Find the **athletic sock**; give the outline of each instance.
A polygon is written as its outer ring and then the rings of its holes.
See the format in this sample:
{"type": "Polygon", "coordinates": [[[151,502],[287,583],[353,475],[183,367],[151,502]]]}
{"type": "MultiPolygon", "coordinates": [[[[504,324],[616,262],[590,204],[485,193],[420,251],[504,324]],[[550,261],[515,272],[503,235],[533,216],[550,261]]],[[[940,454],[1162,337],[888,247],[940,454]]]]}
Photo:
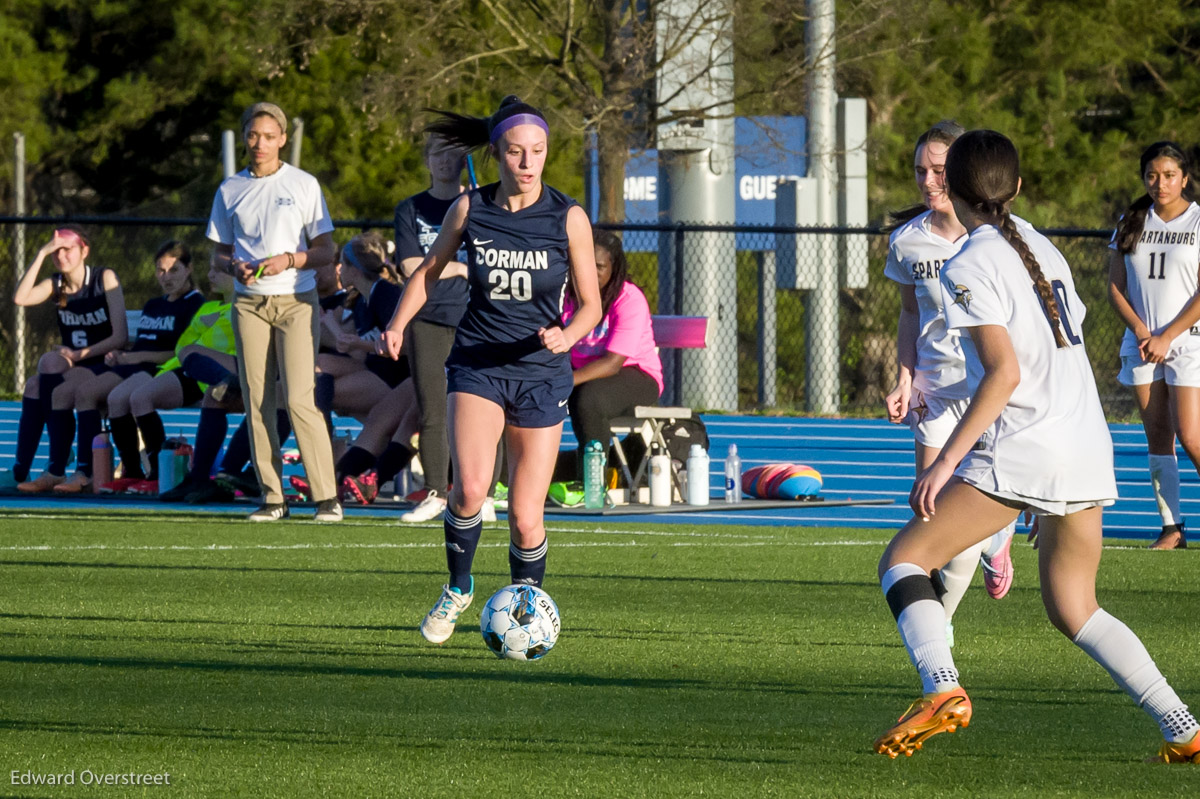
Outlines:
{"type": "Polygon", "coordinates": [[[958,686],[958,674],[945,634],[946,616],[933,581],[920,566],[910,563],[900,563],[888,569],[881,581],[881,587],[896,620],[901,639],[921,678],[923,694],[942,693],[958,686]]]}
{"type": "Polygon", "coordinates": [[[46,470],[53,475],[64,476],[70,459],[71,446],[75,436],[75,412],[71,409],[55,409],[50,412],[49,419],[49,462],[46,470]]]}
{"type": "Polygon", "coordinates": [[[289,416],[286,410],[282,408],[278,408],[276,412],[276,427],[279,443],[281,447],[286,443],[292,432],[292,427],[289,416]]]}
{"type": "Polygon", "coordinates": [[[102,432],[101,414],[98,409],[78,411],[77,436],[77,470],[91,478],[93,471],[92,448],[94,438],[102,432]]]}
{"type": "Polygon", "coordinates": [[[453,589],[458,589],[460,593],[468,593],[471,589],[471,570],[473,559],[482,531],[482,511],[478,512],[472,517],[466,519],[455,516],[448,506],[444,514],[444,531],[448,569],[450,573],[449,586],[453,589]]]}
{"type": "MultiPolygon", "coordinates": [[[[398,442],[391,441],[376,461],[377,477],[380,485],[389,480],[393,480],[400,471],[409,465],[415,453],[411,448],[398,442]]],[[[427,486],[439,491],[439,494],[445,495],[444,487],[427,486]]]]}
{"type": "Polygon", "coordinates": [[[314,397],[314,403],[325,419],[332,438],[333,430],[332,415],[335,391],[335,376],[323,373],[315,376],[314,397]]]}
{"type": "Polygon", "coordinates": [[[212,468],[228,433],[228,413],[222,408],[201,408],[195,438],[196,442],[193,453],[191,469],[189,473],[194,480],[206,480],[211,476],[212,468]]]}
{"type": "Polygon", "coordinates": [[[995,556],[1015,534],[1016,526],[1016,519],[1001,530],[995,533],[983,542],[982,557],[989,559],[995,556]]]}
{"type": "Polygon", "coordinates": [[[39,390],[39,400],[43,410],[44,418],[49,419],[50,412],[52,409],[52,395],[54,390],[65,381],[65,377],[61,374],[38,374],[39,390]]]}
{"type": "Polygon", "coordinates": [[[540,545],[527,549],[519,548],[515,542],[511,542],[509,552],[510,574],[512,582],[518,584],[526,584],[541,587],[545,575],[548,546],[548,538],[544,538],[540,545]]]}
{"type": "Polygon", "coordinates": [[[946,591],[941,597],[945,617],[947,622],[951,621],[956,610],[968,589],[978,567],[980,553],[986,542],[979,542],[953,558],[939,571],[946,591]]]}
{"type": "Polygon", "coordinates": [[[191,353],[183,361],[180,368],[183,374],[201,383],[212,385],[220,382],[233,374],[213,358],[199,353],[191,353]]]}
{"type": "Polygon", "coordinates": [[[1165,737],[1169,740],[1178,741],[1189,740],[1200,727],[1161,673],[1138,637],[1124,623],[1099,608],[1078,631],[1072,641],[1109,672],[1116,683],[1159,724],[1165,737]]]}
{"type": "Polygon", "coordinates": [[[131,479],[144,479],[144,473],[141,462],[138,437],[138,429],[132,413],[110,419],[110,427],[114,447],[119,455],[123,468],[123,477],[131,479]]]}
{"type": "Polygon", "coordinates": [[[23,396],[21,413],[18,425],[16,457],[12,470],[13,476],[17,482],[27,481],[30,470],[44,431],[46,419],[40,399],[23,396]]]}
{"type": "Polygon", "coordinates": [[[221,461],[220,471],[229,474],[240,474],[250,461],[251,457],[247,419],[243,419],[231,438],[221,461]]]}
{"type": "Polygon", "coordinates": [[[1177,457],[1174,453],[1166,455],[1149,454],[1148,459],[1151,479],[1157,506],[1164,526],[1179,525],[1182,521],[1180,505],[1180,477],[1177,457]]]}
{"type": "Polygon", "coordinates": [[[165,440],[165,429],[161,418],[157,412],[152,412],[135,418],[136,424],[141,433],[142,441],[149,460],[150,473],[147,478],[152,481],[158,479],[158,456],[165,440]]]}
{"type": "Polygon", "coordinates": [[[371,468],[376,463],[377,457],[363,447],[351,446],[337,463],[336,469],[339,485],[341,478],[348,476],[357,477],[371,468]]]}

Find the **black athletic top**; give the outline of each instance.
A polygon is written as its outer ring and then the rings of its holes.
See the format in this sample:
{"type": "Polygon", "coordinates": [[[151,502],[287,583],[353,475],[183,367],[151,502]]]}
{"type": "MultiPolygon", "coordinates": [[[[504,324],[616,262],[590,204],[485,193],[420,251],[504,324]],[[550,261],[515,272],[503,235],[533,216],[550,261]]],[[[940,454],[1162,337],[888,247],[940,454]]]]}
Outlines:
{"type": "MultiPolygon", "coordinates": [[[[421,257],[427,255],[441,228],[445,215],[456,199],[444,200],[433,197],[428,190],[401,201],[396,207],[394,223],[397,264],[404,258],[421,257]]],[[[468,299],[467,281],[460,278],[441,279],[429,294],[426,302],[414,318],[424,321],[450,327],[458,326],[465,310],[468,299]]],[[[467,253],[461,247],[455,259],[466,264],[467,253]]]]}
{"type": "Polygon", "coordinates": [[[494,183],[469,192],[469,207],[465,236],[467,252],[469,301],[446,365],[470,368],[489,375],[511,379],[536,380],[560,378],[571,371],[568,353],[553,354],[540,343],[538,329],[562,324],[560,318],[569,275],[567,213],[577,202],[545,184],[540,197],[530,206],[513,213],[496,205],[494,200],[499,184],[494,183]]]}
{"type": "Polygon", "coordinates": [[[146,303],[142,310],[132,351],[174,351],[177,341],[187,328],[195,314],[205,300],[203,295],[197,290],[193,290],[174,301],[169,300],[165,295],[153,298],[146,303]]]}
{"type": "MultiPolygon", "coordinates": [[[[81,349],[92,346],[112,335],[113,329],[103,282],[106,269],[85,266],[83,286],[79,292],[69,296],[65,307],[56,308],[58,324],[63,345],[73,349],[81,349]]],[[[63,275],[58,272],[50,277],[56,289],[61,290],[63,275]]]]}

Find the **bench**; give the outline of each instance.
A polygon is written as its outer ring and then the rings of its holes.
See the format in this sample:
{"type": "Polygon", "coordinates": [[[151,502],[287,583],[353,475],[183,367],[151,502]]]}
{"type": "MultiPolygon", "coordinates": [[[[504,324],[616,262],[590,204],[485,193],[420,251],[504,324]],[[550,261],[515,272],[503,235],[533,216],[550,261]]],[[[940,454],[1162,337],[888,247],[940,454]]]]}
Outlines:
{"type": "MultiPolygon", "coordinates": [[[[635,406],[632,416],[614,418],[610,424],[611,443],[629,490],[630,502],[635,499],[642,481],[647,478],[651,447],[656,443],[665,450],[666,442],[662,432],[666,426],[678,420],[692,418],[693,412],[689,407],[635,406]],[[630,465],[619,439],[634,432],[640,432],[647,445],[645,454],[638,465],[636,473],[631,472],[630,465]]],[[[657,349],[702,349],[708,346],[709,325],[707,317],[656,315],[651,319],[657,349]]],[[[677,468],[673,460],[671,466],[673,484],[682,497],[684,488],[677,468]]]]}

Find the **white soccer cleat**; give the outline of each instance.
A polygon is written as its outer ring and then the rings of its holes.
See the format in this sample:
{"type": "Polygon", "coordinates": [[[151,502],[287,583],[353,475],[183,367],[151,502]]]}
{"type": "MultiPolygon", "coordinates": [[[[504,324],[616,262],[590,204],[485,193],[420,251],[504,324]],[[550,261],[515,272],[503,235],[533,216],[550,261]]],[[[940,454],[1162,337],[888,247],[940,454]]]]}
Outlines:
{"type": "Polygon", "coordinates": [[[400,517],[400,521],[407,523],[431,521],[442,517],[446,509],[447,501],[434,490],[430,490],[424,499],[413,509],[404,513],[400,517]]]}
{"type": "Polygon", "coordinates": [[[471,591],[464,595],[444,584],[440,598],[423,620],[420,629],[421,635],[431,643],[440,644],[449,639],[453,633],[459,616],[472,603],[474,582],[472,576],[471,591]]]}

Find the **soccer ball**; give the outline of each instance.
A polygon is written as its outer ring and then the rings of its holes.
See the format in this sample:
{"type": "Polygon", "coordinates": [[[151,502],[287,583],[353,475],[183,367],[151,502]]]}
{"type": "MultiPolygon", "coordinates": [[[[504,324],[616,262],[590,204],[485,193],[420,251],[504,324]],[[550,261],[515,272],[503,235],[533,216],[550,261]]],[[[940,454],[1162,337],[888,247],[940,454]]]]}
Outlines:
{"type": "Polygon", "coordinates": [[[560,615],[555,602],[545,591],[535,586],[516,584],[504,587],[491,596],[483,606],[480,619],[480,628],[485,643],[498,657],[521,661],[540,659],[548,653],[555,644],[560,630],[560,615]]]}

